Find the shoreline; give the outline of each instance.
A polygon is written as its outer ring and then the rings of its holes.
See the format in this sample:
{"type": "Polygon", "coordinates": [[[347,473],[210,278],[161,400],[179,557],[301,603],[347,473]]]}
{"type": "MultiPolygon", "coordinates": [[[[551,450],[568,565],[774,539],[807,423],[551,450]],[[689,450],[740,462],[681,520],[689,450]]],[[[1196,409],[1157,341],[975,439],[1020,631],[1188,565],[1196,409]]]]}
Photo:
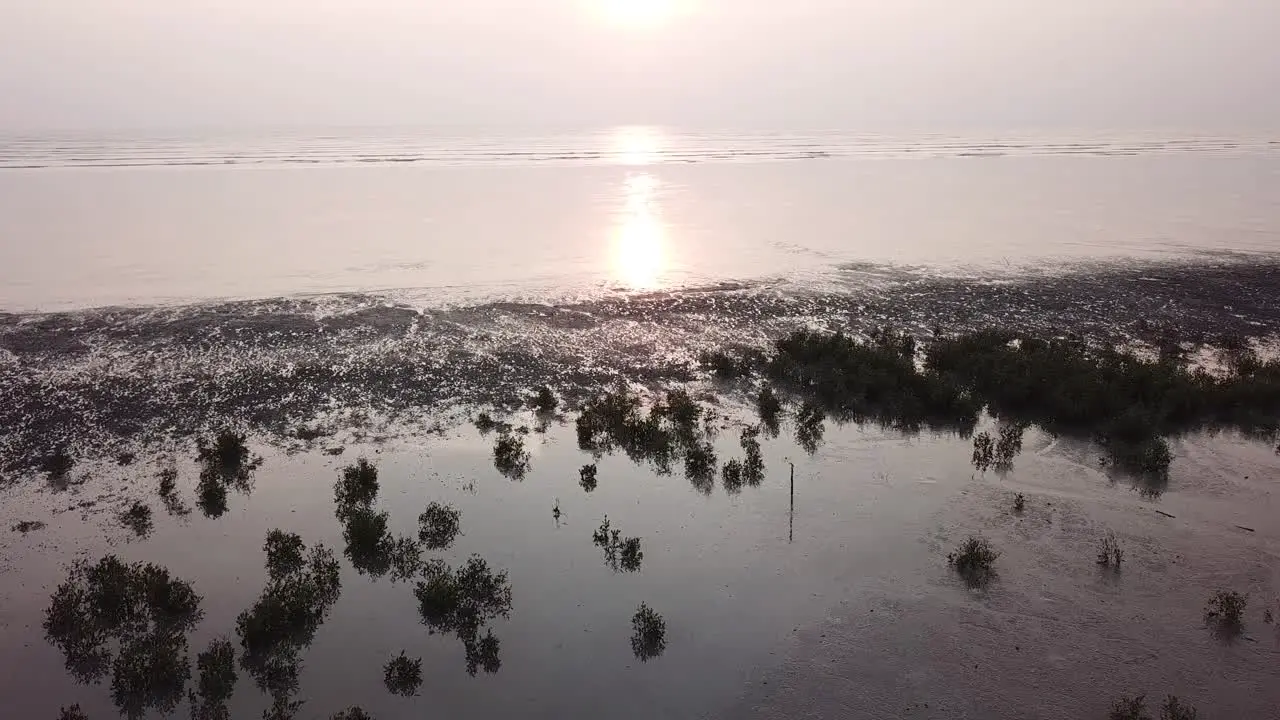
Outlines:
{"type": "Polygon", "coordinates": [[[707,351],[761,348],[794,329],[841,330],[858,335],[880,327],[898,328],[925,340],[937,329],[954,334],[984,328],[1152,348],[1175,341],[1192,350],[1230,340],[1266,344],[1280,334],[1280,260],[1232,257],[1215,261],[1107,264],[998,282],[931,276],[878,266],[849,266],[845,291],[780,291],[776,286],[730,286],[556,305],[505,303],[425,310],[390,304],[377,296],[349,294],[316,299],[274,299],[176,307],[120,308],[28,316],[0,316],[0,465],[9,474],[61,443],[103,456],[164,445],[227,421],[286,444],[299,427],[320,422],[350,429],[372,417],[409,433],[455,424],[475,408],[519,408],[529,389],[549,384],[571,401],[580,401],[622,380],[650,388],[703,380],[697,357],[707,351]]]}

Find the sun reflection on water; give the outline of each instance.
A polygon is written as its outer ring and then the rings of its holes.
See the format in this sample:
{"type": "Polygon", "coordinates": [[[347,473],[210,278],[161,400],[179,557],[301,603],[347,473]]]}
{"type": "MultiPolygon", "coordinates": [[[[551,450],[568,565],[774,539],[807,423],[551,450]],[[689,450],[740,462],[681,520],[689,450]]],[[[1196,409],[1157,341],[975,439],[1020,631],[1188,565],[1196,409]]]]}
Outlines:
{"type": "Polygon", "coordinates": [[[644,166],[654,164],[660,160],[663,149],[663,139],[661,131],[654,127],[640,126],[627,126],[611,131],[608,141],[610,154],[618,164],[633,166],[644,166]]]}
{"type": "Polygon", "coordinates": [[[643,173],[629,176],[625,185],[625,204],[614,236],[613,273],[618,282],[630,289],[653,289],[658,287],[660,278],[665,268],[665,227],[661,219],[657,201],[658,179],[652,174],[643,173]]]}

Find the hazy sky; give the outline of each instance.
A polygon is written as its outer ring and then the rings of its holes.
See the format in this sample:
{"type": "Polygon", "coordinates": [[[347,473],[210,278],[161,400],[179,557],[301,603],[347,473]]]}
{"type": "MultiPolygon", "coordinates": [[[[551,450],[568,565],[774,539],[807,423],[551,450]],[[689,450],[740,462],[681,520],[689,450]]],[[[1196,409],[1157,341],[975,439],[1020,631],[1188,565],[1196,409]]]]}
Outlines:
{"type": "Polygon", "coordinates": [[[752,128],[1003,129],[1039,127],[1277,129],[1280,120],[1280,0],[654,0],[651,22],[619,22],[623,0],[0,0],[0,129],[163,128],[283,125],[592,126],[641,123],[752,128]]]}

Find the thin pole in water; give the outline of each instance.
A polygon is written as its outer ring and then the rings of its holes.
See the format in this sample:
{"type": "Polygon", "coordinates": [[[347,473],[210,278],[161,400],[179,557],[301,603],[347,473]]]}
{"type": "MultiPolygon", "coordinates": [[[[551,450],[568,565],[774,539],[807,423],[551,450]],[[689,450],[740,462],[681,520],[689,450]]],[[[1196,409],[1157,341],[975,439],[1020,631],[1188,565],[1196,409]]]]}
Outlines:
{"type": "Polygon", "coordinates": [[[789,462],[790,468],[790,507],[789,530],[789,543],[793,542],[794,538],[794,499],[795,495],[794,486],[794,471],[795,467],[793,462],[789,462]]]}

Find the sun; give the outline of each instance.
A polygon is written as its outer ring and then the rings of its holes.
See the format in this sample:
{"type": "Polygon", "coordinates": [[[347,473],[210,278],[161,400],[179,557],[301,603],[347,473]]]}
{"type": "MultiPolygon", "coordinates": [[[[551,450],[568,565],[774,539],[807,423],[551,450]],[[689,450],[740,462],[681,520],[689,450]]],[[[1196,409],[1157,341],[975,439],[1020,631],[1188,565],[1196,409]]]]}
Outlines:
{"type": "Polygon", "coordinates": [[[637,28],[653,27],[664,24],[674,18],[681,9],[681,0],[597,0],[599,9],[606,21],[617,26],[637,28]]]}

